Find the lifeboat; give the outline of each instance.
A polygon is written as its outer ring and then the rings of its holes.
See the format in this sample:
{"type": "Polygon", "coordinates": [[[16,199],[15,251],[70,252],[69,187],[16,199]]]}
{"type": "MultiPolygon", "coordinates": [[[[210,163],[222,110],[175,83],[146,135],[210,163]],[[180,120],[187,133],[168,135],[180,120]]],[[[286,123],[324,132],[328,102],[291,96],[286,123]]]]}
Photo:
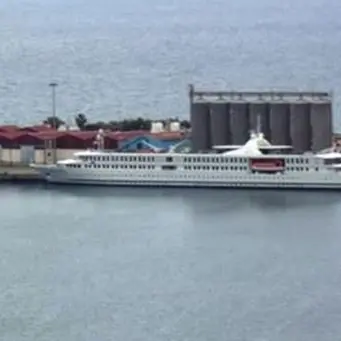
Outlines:
{"type": "Polygon", "coordinates": [[[283,171],[285,167],[285,164],[284,159],[277,159],[279,158],[274,159],[270,159],[266,158],[268,159],[251,159],[250,162],[250,167],[252,171],[271,172],[276,172],[283,171]]]}

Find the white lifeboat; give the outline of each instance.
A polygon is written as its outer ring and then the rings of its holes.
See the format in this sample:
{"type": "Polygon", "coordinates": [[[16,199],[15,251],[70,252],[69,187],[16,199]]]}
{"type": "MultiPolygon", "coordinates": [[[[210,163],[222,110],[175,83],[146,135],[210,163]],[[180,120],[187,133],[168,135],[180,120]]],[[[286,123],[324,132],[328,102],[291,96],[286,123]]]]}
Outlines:
{"type": "Polygon", "coordinates": [[[341,153],[337,152],[332,152],[334,151],[330,152],[328,152],[315,155],[319,158],[327,160],[337,159],[341,159],[341,153]]]}

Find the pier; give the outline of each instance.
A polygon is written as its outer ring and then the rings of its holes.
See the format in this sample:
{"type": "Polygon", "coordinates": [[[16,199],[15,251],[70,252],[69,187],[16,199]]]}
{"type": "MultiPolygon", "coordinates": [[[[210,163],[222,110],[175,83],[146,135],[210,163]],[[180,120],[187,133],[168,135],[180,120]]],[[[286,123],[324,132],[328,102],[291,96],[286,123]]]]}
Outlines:
{"type": "Polygon", "coordinates": [[[0,164],[0,181],[1,183],[6,182],[29,183],[38,182],[42,182],[43,180],[37,171],[29,167],[30,166],[15,164],[0,164]]]}

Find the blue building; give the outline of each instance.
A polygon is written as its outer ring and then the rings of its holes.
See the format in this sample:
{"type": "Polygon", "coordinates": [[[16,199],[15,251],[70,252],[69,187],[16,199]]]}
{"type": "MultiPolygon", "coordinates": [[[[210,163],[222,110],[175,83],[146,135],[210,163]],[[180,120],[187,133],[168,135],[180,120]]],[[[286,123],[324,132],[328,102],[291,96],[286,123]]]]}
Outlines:
{"type": "Polygon", "coordinates": [[[151,150],[155,149],[160,150],[168,150],[182,140],[178,138],[176,139],[168,139],[156,138],[147,134],[146,136],[139,136],[131,139],[120,141],[118,144],[118,150],[124,152],[131,152],[141,150],[146,150],[150,149],[151,150]]]}

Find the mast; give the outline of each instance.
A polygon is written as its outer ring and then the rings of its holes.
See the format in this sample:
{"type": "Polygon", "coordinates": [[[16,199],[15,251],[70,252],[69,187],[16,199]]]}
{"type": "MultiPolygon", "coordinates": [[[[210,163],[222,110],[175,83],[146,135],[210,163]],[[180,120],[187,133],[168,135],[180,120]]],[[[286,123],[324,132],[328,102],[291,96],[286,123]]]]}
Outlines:
{"type": "Polygon", "coordinates": [[[256,129],[256,134],[258,135],[262,133],[261,121],[261,117],[259,113],[257,114],[256,129]]]}

